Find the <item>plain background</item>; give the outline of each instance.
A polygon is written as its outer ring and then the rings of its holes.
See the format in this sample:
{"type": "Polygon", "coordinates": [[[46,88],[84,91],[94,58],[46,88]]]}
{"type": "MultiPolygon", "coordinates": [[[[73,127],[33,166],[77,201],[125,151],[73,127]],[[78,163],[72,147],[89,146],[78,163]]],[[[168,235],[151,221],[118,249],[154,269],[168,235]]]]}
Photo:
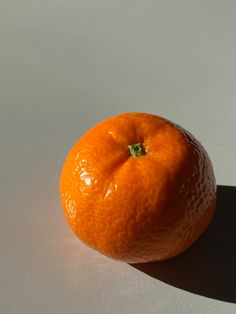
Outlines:
{"type": "Polygon", "coordinates": [[[121,112],[134,111],[150,112],[164,116],[187,128],[202,142],[212,159],[218,184],[235,185],[236,179],[235,139],[236,135],[235,119],[236,111],[236,18],[236,2],[232,0],[164,1],[62,0],[32,0],[12,1],[0,0],[0,191],[1,201],[0,238],[0,314],[43,313],[79,313],[83,314],[104,313],[166,313],[187,314],[236,313],[236,305],[195,294],[176,288],[148,275],[129,265],[115,262],[89,249],[77,240],[65,222],[59,200],[59,176],[64,159],[72,146],[81,135],[96,122],[121,112]]]}

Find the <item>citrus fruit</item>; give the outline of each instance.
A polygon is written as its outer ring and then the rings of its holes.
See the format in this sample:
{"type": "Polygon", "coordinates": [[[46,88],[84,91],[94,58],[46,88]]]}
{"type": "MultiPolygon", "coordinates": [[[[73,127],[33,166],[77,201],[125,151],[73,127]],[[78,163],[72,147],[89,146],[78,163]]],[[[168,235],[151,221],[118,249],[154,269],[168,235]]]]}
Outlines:
{"type": "Polygon", "coordinates": [[[132,263],[155,261],[167,259],[179,254],[192,245],[208,226],[212,220],[216,204],[216,184],[212,164],[203,146],[187,131],[178,125],[159,116],[145,113],[124,113],[106,120],[97,124],[81,137],[72,149],[66,159],[61,173],[60,184],[61,199],[67,221],[75,233],[84,243],[105,255],[117,260],[132,263]]]}

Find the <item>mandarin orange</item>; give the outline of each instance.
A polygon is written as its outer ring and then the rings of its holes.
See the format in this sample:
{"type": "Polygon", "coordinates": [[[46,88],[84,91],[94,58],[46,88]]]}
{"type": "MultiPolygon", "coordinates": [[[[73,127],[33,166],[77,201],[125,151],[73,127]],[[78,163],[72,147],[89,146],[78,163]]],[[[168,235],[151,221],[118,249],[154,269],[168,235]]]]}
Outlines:
{"type": "Polygon", "coordinates": [[[178,125],[159,116],[145,113],[124,113],[106,120],[97,124],[81,137],[72,149],[66,159],[62,170],[60,182],[61,201],[67,221],[75,233],[84,243],[105,255],[117,260],[132,263],[164,260],[180,254],[195,242],[208,226],[212,220],[216,204],[216,184],[212,164],[207,153],[198,140],[186,130],[178,125]]]}

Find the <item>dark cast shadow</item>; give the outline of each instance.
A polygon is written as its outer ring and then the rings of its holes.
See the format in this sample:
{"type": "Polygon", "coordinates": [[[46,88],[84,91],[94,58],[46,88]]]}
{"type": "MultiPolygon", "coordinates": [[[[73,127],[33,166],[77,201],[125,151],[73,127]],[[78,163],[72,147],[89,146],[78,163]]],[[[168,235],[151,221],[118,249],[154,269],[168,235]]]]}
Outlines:
{"type": "Polygon", "coordinates": [[[178,256],[165,261],[159,262],[136,264],[129,264],[133,267],[147,274],[168,284],[196,294],[223,301],[227,301],[232,303],[236,303],[236,187],[226,186],[217,186],[217,206],[215,215],[212,223],[202,236],[186,251],[178,256]]]}

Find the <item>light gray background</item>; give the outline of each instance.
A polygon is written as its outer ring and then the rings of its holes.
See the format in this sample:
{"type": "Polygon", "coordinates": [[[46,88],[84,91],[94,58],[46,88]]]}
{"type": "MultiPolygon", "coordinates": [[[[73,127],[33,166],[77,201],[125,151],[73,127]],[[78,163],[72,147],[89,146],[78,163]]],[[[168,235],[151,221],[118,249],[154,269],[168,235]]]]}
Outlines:
{"type": "Polygon", "coordinates": [[[145,111],[165,116],[189,129],[204,145],[212,159],[218,184],[235,185],[236,179],[235,139],[236,135],[235,119],[236,109],[236,2],[211,0],[189,1],[159,1],[67,0],[18,1],[0,0],[0,175],[1,210],[0,229],[0,313],[79,313],[83,314],[96,313],[179,313],[183,314],[200,313],[236,313],[236,305],[207,298],[175,288],[147,275],[128,265],[110,260],[87,248],[77,240],[65,222],[59,200],[59,177],[64,158],[77,139],[96,122],[121,112],[134,111],[145,111]]]}

